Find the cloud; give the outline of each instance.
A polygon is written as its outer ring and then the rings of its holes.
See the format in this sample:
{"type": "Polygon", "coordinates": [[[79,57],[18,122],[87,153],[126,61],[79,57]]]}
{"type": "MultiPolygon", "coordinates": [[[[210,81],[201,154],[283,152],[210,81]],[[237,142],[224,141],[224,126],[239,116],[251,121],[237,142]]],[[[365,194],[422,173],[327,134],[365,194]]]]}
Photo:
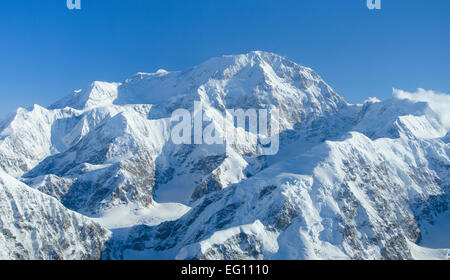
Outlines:
{"type": "Polygon", "coordinates": [[[402,99],[407,99],[416,102],[427,102],[432,110],[439,115],[440,120],[447,130],[450,130],[450,94],[440,93],[430,90],[426,90],[419,88],[416,92],[412,93],[397,89],[393,89],[393,93],[395,98],[402,99]]]}
{"type": "Polygon", "coordinates": [[[369,97],[368,99],[363,102],[366,103],[378,103],[382,101],[376,97],[369,97]]]}

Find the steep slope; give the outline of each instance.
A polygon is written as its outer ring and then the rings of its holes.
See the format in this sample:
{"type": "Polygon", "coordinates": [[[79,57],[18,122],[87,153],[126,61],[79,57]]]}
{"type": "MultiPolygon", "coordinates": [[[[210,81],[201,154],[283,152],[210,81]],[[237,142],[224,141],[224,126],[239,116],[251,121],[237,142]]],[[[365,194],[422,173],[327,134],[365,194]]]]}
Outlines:
{"type": "Polygon", "coordinates": [[[32,189],[0,170],[0,259],[29,259],[33,260],[42,259],[99,259],[105,241],[109,239],[111,233],[95,222],[81,215],[67,209],[54,198],[32,189]]]}

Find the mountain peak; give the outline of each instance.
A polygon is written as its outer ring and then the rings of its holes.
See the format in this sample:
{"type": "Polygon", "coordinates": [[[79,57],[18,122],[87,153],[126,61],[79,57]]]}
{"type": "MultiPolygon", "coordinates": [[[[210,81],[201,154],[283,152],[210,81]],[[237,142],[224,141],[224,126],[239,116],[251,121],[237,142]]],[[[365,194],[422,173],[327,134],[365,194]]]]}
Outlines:
{"type": "Polygon", "coordinates": [[[184,71],[169,72],[161,69],[153,73],[139,72],[127,79],[122,83],[95,82],[52,105],[51,109],[68,107],[83,110],[113,105],[140,104],[151,104],[164,106],[168,112],[178,108],[191,108],[194,100],[203,101],[221,110],[225,108],[256,108],[279,107],[283,104],[290,104],[284,111],[290,120],[288,127],[310,115],[316,116],[326,112],[332,112],[346,103],[319,75],[310,68],[299,65],[284,57],[273,53],[261,51],[253,51],[245,54],[227,55],[210,59],[205,62],[184,71]]]}
{"type": "Polygon", "coordinates": [[[118,93],[118,89],[121,83],[113,83],[98,81],[94,81],[88,86],[82,89],[76,90],[70,95],[58,101],[49,107],[51,109],[61,109],[67,107],[69,107],[80,110],[89,109],[96,107],[99,107],[111,105],[117,97],[118,93]]]}
{"type": "Polygon", "coordinates": [[[314,71],[310,68],[299,65],[285,57],[279,55],[274,53],[262,51],[253,51],[243,54],[225,55],[218,57],[214,57],[199,65],[193,68],[204,68],[208,67],[212,68],[216,68],[216,70],[229,67],[253,67],[257,66],[260,67],[266,65],[276,68],[282,65],[288,67],[293,68],[298,71],[309,71],[313,72],[314,71]]]}

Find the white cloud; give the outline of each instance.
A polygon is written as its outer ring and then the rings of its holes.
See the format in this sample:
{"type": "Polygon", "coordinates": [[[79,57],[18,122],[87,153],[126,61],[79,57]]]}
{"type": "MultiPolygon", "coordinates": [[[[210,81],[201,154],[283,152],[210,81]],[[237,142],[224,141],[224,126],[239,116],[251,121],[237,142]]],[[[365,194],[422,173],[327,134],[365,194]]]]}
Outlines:
{"type": "Polygon", "coordinates": [[[393,89],[393,93],[395,98],[402,99],[407,99],[416,102],[427,102],[432,110],[439,115],[440,120],[447,130],[450,130],[450,95],[443,93],[438,93],[434,91],[430,90],[426,90],[419,88],[416,92],[412,93],[397,89],[393,89]]]}
{"type": "Polygon", "coordinates": [[[378,103],[382,101],[376,97],[369,97],[368,99],[363,102],[366,103],[378,103]]]}

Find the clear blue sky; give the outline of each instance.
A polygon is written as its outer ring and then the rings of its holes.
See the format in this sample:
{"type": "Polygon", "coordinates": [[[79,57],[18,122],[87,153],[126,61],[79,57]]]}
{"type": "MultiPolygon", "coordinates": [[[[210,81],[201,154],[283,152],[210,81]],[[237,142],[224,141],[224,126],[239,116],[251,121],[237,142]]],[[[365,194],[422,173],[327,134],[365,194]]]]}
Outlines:
{"type": "Polygon", "coordinates": [[[371,95],[386,99],[391,97],[393,87],[412,91],[419,87],[450,93],[450,0],[382,0],[382,11],[373,11],[366,9],[366,0],[274,0],[197,0],[193,1],[153,0],[82,0],[82,11],[71,11],[66,8],[66,0],[25,0],[20,1],[2,1],[0,8],[0,116],[20,106],[26,107],[36,103],[45,106],[94,80],[121,81],[138,71],[153,72],[160,68],[171,70],[182,70],[200,63],[211,57],[260,50],[275,52],[314,69],[347,100],[353,103],[361,102],[371,95]]]}

